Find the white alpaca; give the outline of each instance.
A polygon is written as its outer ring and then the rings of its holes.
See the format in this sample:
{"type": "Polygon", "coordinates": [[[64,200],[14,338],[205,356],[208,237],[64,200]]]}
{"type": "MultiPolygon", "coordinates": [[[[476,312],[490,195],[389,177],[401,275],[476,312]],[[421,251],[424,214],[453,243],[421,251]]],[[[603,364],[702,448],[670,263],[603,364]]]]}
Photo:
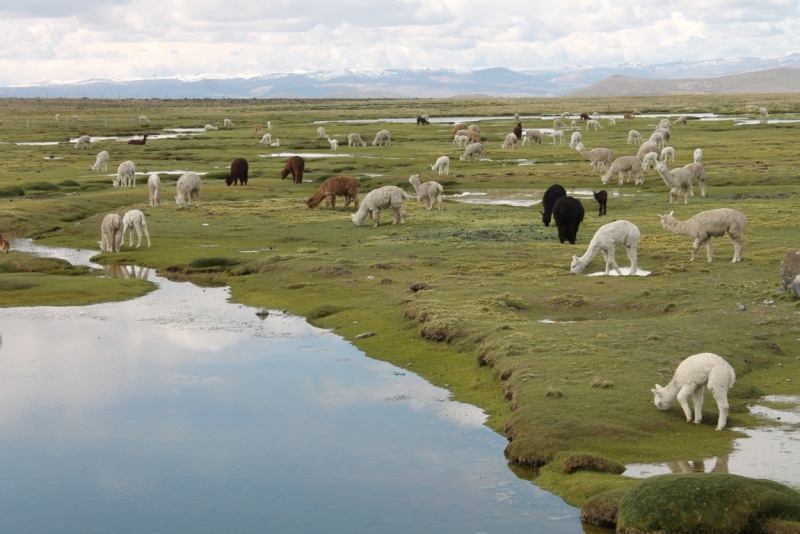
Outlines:
{"type": "Polygon", "coordinates": [[[104,218],[101,224],[101,239],[98,243],[102,252],[119,252],[122,241],[122,218],[117,214],[107,214],[104,218]]]}
{"type": "Polygon", "coordinates": [[[666,147],[662,149],[661,157],[661,161],[665,162],[670,161],[674,163],[675,159],[675,151],[673,147],[666,147]]]}
{"type": "Polygon", "coordinates": [[[635,178],[634,184],[643,184],[642,160],[633,156],[622,156],[614,161],[601,180],[603,184],[607,184],[614,174],[618,174],[619,181],[619,185],[623,185],[624,173],[628,172],[628,182],[632,172],[635,178]]]}
{"type": "Polygon", "coordinates": [[[114,187],[126,187],[128,186],[135,187],[136,178],[135,171],[135,164],[131,161],[125,161],[120,164],[118,168],[117,176],[112,182],[114,187]]]}
{"type": "Polygon", "coordinates": [[[101,170],[105,172],[107,169],[108,163],[110,159],[109,153],[106,151],[102,151],[97,154],[95,164],[90,167],[92,171],[97,171],[101,170]]]}
{"type": "Polygon", "coordinates": [[[591,118],[594,119],[599,119],[601,118],[600,114],[596,111],[595,111],[591,114],[591,118]]]}
{"type": "Polygon", "coordinates": [[[728,391],[734,384],[736,376],[733,368],[721,357],[712,353],[700,353],[687,358],[679,364],[671,381],[665,388],[657,384],[651,391],[655,395],[654,402],[656,407],[662,411],[667,410],[676,398],[683,409],[687,422],[692,422],[692,414],[688,402],[689,397],[692,397],[695,415],[694,423],[699,424],[702,419],[702,407],[704,399],[704,390],[706,386],[716,400],[719,411],[719,416],[716,430],[722,430],[726,426],[729,407],[727,396],[728,391]]]}
{"type": "Polygon", "coordinates": [[[691,261],[695,260],[699,249],[702,244],[706,246],[708,262],[713,262],[712,237],[720,237],[727,232],[734,244],[734,256],[732,262],[738,262],[742,260],[743,244],[742,236],[747,224],[747,219],[743,214],[735,210],[726,207],[702,212],[683,222],[675,219],[672,212],[667,215],[659,215],[663,228],[677,234],[696,238],[693,245],[691,261]]]}
{"type": "Polygon", "coordinates": [[[700,163],[690,163],[683,167],[683,168],[692,175],[692,180],[696,180],[700,184],[701,190],[701,196],[706,198],[706,190],[707,186],[706,179],[706,171],[704,166],[700,163]]]}
{"type": "Polygon", "coordinates": [[[669,119],[665,118],[660,120],[659,124],[657,125],[656,129],[666,129],[671,131],[671,127],[672,125],[669,119]]]}
{"type": "Polygon", "coordinates": [[[694,161],[694,163],[702,163],[703,152],[701,148],[696,148],[693,155],[694,161]]]}
{"type": "Polygon", "coordinates": [[[760,123],[764,124],[768,123],[768,119],[769,115],[767,108],[763,107],[759,109],[760,123]]]}
{"type": "Polygon", "coordinates": [[[675,122],[675,125],[680,125],[685,126],[687,122],[687,116],[683,115],[677,118],[675,122]]]}
{"type": "Polygon", "coordinates": [[[588,131],[590,126],[594,126],[594,130],[597,131],[598,127],[601,130],[605,128],[600,124],[598,120],[591,119],[586,122],[586,130],[588,131]]]}
{"type": "Polygon", "coordinates": [[[80,120],[78,116],[73,114],[71,118],[72,122],[79,122],[80,120]]]}
{"type": "Polygon", "coordinates": [[[523,141],[524,146],[528,141],[532,141],[534,143],[541,145],[542,141],[542,135],[540,131],[536,129],[528,129],[525,133],[525,137],[523,141]]]}
{"type": "Polygon", "coordinates": [[[330,144],[332,152],[338,150],[338,140],[328,137],[327,140],[330,144]]]}
{"type": "Polygon", "coordinates": [[[377,133],[373,142],[371,146],[391,146],[391,141],[390,132],[387,130],[382,130],[377,133]]]}
{"type": "Polygon", "coordinates": [[[144,115],[140,115],[138,119],[140,123],[141,124],[145,123],[149,125],[150,123],[149,119],[144,115]]]}
{"type": "Polygon", "coordinates": [[[159,176],[155,173],[149,175],[148,182],[148,187],[149,195],[150,207],[156,207],[160,205],[160,199],[161,181],[159,176]]]}
{"type": "Polygon", "coordinates": [[[568,112],[564,112],[561,114],[561,118],[564,119],[569,119],[570,115],[570,113],[568,112]]]}
{"type": "Polygon", "coordinates": [[[142,232],[146,236],[148,247],[151,246],[150,236],[146,224],[145,217],[142,211],[136,209],[126,212],[122,219],[123,223],[122,236],[122,245],[124,245],[125,236],[126,232],[130,231],[130,242],[129,247],[133,247],[133,233],[135,228],[138,237],[136,249],[141,246],[142,232]]]}
{"type": "Polygon", "coordinates": [[[574,130],[579,130],[578,125],[576,120],[572,120],[571,123],[571,128],[574,132],[574,130]]]}
{"type": "MultiPolygon", "coordinates": [[[[678,193],[683,192],[686,205],[689,197],[693,195],[693,189],[692,185],[693,175],[691,171],[684,168],[677,168],[670,171],[665,161],[657,161],[655,165],[657,171],[670,189],[670,193],[669,202],[672,204],[676,203],[678,193]]],[[[652,153],[647,155],[649,157],[652,153]]]]}
{"type": "Polygon", "coordinates": [[[263,135],[259,143],[262,144],[270,144],[272,141],[272,135],[268,133],[263,135]]]}
{"type": "Polygon", "coordinates": [[[88,135],[83,135],[78,138],[76,142],[75,147],[77,149],[87,148],[91,148],[91,137],[88,135]]]}
{"type": "Polygon", "coordinates": [[[644,141],[640,132],[636,130],[630,130],[628,135],[627,144],[632,144],[633,142],[637,142],[640,144],[644,141]]]}
{"type": "Polygon", "coordinates": [[[324,127],[321,126],[317,128],[317,131],[318,139],[324,139],[328,137],[328,136],[324,127]]]}
{"type": "Polygon", "coordinates": [[[204,129],[204,131],[218,130],[218,128],[210,124],[206,124],[203,129],[204,129]]]}
{"type": "Polygon", "coordinates": [[[437,203],[440,211],[442,209],[443,195],[443,188],[438,182],[432,181],[421,183],[420,182],[418,173],[417,175],[412,175],[409,179],[417,194],[420,205],[425,208],[431,210],[434,204],[437,203]]]}
{"type": "Polygon", "coordinates": [[[435,164],[431,166],[431,170],[438,170],[438,175],[449,175],[449,170],[450,158],[447,156],[441,156],[436,160],[435,164]]]}
{"type": "Polygon", "coordinates": [[[665,145],[665,138],[661,131],[656,131],[650,136],[649,141],[656,143],[659,148],[663,148],[665,145]]]}
{"type": "Polygon", "coordinates": [[[576,274],[582,272],[589,263],[596,257],[598,253],[602,252],[605,259],[605,274],[608,275],[612,266],[619,276],[623,275],[615,260],[615,247],[624,247],[631,262],[629,275],[635,275],[637,270],[637,253],[640,236],[640,232],[637,226],[627,220],[619,220],[600,227],[593,237],[585,254],[580,257],[574,255],[570,269],[571,273],[576,274]]]}
{"type": "Polygon", "coordinates": [[[199,207],[202,186],[202,182],[199,176],[192,172],[187,172],[180,177],[176,183],[176,195],[175,199],[178,206],[190,206],[192,199],[196,200],[197,207],[199,207]]]}
{"type": "Polygon", "coordinates": [[[457,144],[459,148],[465,148],[469,143],[469,137],[465,135],[455,135],[453,144],[457,144]]]}
{"type": "Polygon", "coordinates": [[[556,130],[561,130],[565,129],[564,123],[558,118],[554,120],[553,124],[553,128],[556,130]]]}
{"type": "Polygon", "coordinates": [[[501,147],[504,150],[509,149],[517,149],[517,136],[513,133],[508,133],[501,147]]]}
{"type": "Polygon", "coordinates": [[[478,124],[472,124],[468,126],[467,130],[470,131],[477,132],[479,135],[481,132],[481,130],[478,124]]]}
{"type": "Polygon", "coordinates": [[[464,153],[460,157],[460,161],[467,161],[471,159],[473,161],[479,160],[483,161],[484,146],[480,143],[474,143],[467,146],[464,153]]]}
{"type": "Polygon", "coordinates": [[[580,131],[576,131],[572,133],[571,140],[569,146],[569,148],[573,149],[577,147],[577,145],[582,143],[582,137],[580,131]]]}
{"type": "Polygon", "coordinates": [[[270,144],[271,147],[279,147],[280,145],[280,138],[276,138],[276,141],[270,144]]]}
{"type": "Polygon", "coordinates": [[[661,150],[654,141],[648,141],[643,143],[640,147],[638,151],[637,156],[642,161],[644,157],[648,152],[655,152],[659,158],[661,154],[661,150]]]}
{"type": "Polygon", "coordinates": [[[370,214],[375,224],[374,227],[378,227],[380,220],[380,210],[391,207],[394,213],[394,225],[398,222],[404,223],[406,215],[403,202],[409,198],[407,194],[401,189],[395,186],[383,186],[368,193],[360,203],[358,211],[352,215],[352,219],[356,226],[362,226],[365,219],[370,214]]]}
{"type": "Polygon", "coordinates": [[[226,127],[233,127],[233,123],[231,119],[227,118],[223,120],[223,126],[226,127]]]}
{"type": "Polygon", "coordinates": [[[361,137],[358,133],[352,133],[348,135],[348,147],[366,147],[367,145],[365,141],[361,137]]]}
{"type": "Polygon", "coordinates": [[[514,121],[515,123],[519,123],[520,121],[520,117],[519,113],[515,113],[514,117],[514,121]]]}
{"type": "Polygon", "coordinates": [[[55,121],[58,122],[60,121],[60,114],[56,113],[58,114],[55,114],[55,121]]]}
{"type": "Polygon", "coordinates": [[[558,145],[562,145],[565,143],[564,134],[562,130],[554,130],[553,132],[548,135],[552,136],[553,140],[552,144],[553,144],[555,147],[556,143],[557,138],[559,141],[558,145]]]}
{"type": "Polygon", "coordinates": [[[469,137],[469,133],[470,131],[465,129],[461,129],[457,131],[455,135],[458,136],[464,136],[469,137]]]}
{"type": "Polygon", "coordinates": [[[605,172],[608,167],[612,165],[613,157],[612,151],[609,149],[600,147],[590,150],[586,150],[585,146],[580,142],[575,148],[586,158],[591,162],[593,172],[597,172],[600,167],[605,172]]]}
{"type": "Polygon", "coordinates": [[[658,156],[655,152],[650,152],[646,154],[642,160],[642,170],[645,171],[649,169],[651,165],[654,169],[656,164],[658,160],[658,156]]]}
{"type": "Polygon", "coordinates": [[[267,129],[270,130],[272,129],[272,126],[271,121],[267,121],[267,129]]]}
{"type": "Polygon", "coordinates": [[[616,125],[616,121],[614,117],[608,117],[608,124],[611,125],[616,125]]]}

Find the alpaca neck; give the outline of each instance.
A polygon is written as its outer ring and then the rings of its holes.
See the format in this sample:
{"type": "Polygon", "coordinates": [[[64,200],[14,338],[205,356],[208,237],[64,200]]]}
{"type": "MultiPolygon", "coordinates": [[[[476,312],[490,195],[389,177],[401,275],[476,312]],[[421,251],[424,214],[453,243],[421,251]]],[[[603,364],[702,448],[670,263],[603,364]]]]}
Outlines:
{"type": "Polygon", "coordinates": [[[370,210],[362,203],[354,216],[353,220],[357,226],[361,226],[369,213],[370,210]]]}
{"type": "Polygon", "coordinates": [[[578,263],[581,269],[585,268],[597,255],[600,251],[600,244],[593,239],[590,243],[588,248],[584,255],[578,258],[578,263]]]}
{"type": "Polygon", "coordinates": [[[419,194],[419,186],[421,185],[418,179],[415,181],[411,181],[412,186],[413,186],[415,191],[418,196],[419,194]]]}
{"type": "Polygon", "coordinates": [[[674,402],[677,397],[677,395],[681,388],[676,382],[677,381],[673,378],[668,385],[661,389],[660,394],[663,401],[670,403],[674,402]]]}
{"type": "Polygon", "coordinates": [[[671,171],[667,170],[668,171],[664,172],[656,166],[656,169],[662,178],[665,184],[669,187],[674,187],[675,185],[674,181],[671,174],[671,171]]]}
{"type": "Polygon", "coordinates": [[[683,222],[672,218],[672,220],[666,220],[666,228],[670,231],[677,234],[686,236],[695,237],[695,233],[691,227],[687,222],[683,222]]]}

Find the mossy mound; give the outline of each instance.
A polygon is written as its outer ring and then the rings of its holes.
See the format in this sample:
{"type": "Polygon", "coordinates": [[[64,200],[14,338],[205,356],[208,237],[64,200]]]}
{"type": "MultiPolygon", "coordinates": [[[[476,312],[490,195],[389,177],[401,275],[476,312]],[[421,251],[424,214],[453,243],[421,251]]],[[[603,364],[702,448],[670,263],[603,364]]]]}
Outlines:
{"type": "Polygon", "coordinates": [[[594,496],[588,499],[581,508],[580,515],[581,521],[599,526],[612,528],[616,526],[618,519],[618,512],[620,504],[628,490],[612,490],[594,496]]]}
{"type": "Polygon", "coordinates": [[[625,470],[625,466],[617,462],[604,457],[587,453],[574,453],[566,457],[563,461],[561,467],[563,471],[570,474],[580,470],[587,470],[601,473],[622,474],[625,470]]]}
{"type": "Polygon", "coordinates": [[[10,186],[12,187],[0,188],[0,198],[6,198],[20,196],[24,196],[25,192],[23,188],[16,186],[10,186]]]}
{"type": "Polygon", "coordinates": [[[237,265],[241,262],[233,258],[219,257],[202,257],[194,260],[187,265],[191,268],[200,269],[219,267],[225,268],[237,265]]]}
{"type": "Polygon", "coordinates": [[[73,276],[87,274],[90,268],[83,266],[74,266],[65,260],[53,258],[46,258],[24,255],[19,255],[10,260],[0,261],[0,273],[41,273],[53,275],[60,275],[73,276]]]}
{"type": "Polygon", "coordinates": [[[63,187],[79,187],[80,185],[79,183],[73,180],[63,180],[57,183],[57,185],[63,187]]]}
{"type": "Polygon", "coordinates": [[[732,474],[710,473],[706,474],[673,474],[657,476],[647,479],[630,490],[620,502],[617,530],[619,534],[672,533],[733,534],[764,531],[763,526],[770,520],[777,520],[800,523],[800,495],[792,489],[779,483],[761,479],[752,479],[732,474]]]}
{"type": "Polygon", "coordinates": [[[56,191],[60,190],[60,187],[50,182],[44,181],[36,182],[25,185],[25,189],[31,191],[56,191]]]}

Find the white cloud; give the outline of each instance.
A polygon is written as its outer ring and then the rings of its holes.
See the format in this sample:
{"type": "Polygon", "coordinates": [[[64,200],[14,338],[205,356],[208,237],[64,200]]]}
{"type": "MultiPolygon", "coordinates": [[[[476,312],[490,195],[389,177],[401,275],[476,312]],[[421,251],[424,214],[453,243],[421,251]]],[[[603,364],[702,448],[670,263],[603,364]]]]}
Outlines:
{"type": "Polygon", "coordinates": [[[800,4],[790,0],[770,0],[756,4],[740,0],[668,0],[656,4],[579,0],[538,4],[517,0],[493,4],[475,0],[322,0],[253,2],[249,0],[108,0],[53,3],[45,0],[17,1],[0,0],[0,83],[16,84],[55,79],[168,76],[206,72],[248,75],[343,68],[370,70],[397,68],[452,68],[466,70],[500,66],[521,70],[577,64],[614,65],[624,62],[654,63],[736,56],[780,56],[797,50],[796,34],[800,25],[800,4]]]}

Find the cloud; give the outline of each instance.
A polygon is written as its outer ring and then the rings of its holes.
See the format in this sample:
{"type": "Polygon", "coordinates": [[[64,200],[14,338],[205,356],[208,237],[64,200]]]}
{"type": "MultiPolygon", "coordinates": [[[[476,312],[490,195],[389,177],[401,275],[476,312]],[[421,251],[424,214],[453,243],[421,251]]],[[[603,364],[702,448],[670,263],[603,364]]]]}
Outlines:
{"type": "Polygon", "coordinates": [[[59,3],[41,0],[24,2],[0,0],[0,83],[17,84],[49,79],[78,79],[94,77],[150,77],[211,72],[232,75],[258,75],[299,70],[422,68],[451,68],[467,70],[501,66],[516,70],[559,67],[567,65],[614,65],[625,62],[655,63],[737,56],[781,56],[798,50],[795,36],[800,26],[800,4],[789,0],[770,0],[756,4],[740,0],[668,0],[655,4],[600,0],[572,0],[533,5],[528,1],[512,0],[490,5],[478,0],[342,0],[270,1],[230,0],[106,0],[59,3]]]}

